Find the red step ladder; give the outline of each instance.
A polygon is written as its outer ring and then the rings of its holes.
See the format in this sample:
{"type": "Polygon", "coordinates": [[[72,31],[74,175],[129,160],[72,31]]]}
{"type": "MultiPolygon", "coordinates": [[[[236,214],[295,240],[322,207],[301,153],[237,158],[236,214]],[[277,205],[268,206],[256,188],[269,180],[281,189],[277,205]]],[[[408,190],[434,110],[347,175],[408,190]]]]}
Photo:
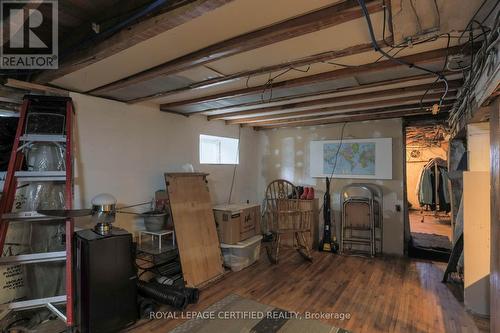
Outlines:
{"type": "MultiPolygon", "coordinates": [[[[44,181],[65,183],[65,191],[64,195],[65,209],[73,209],[73,189],[74,185],[73,172],[72,136],[73,117],[74,113],[71,98],[67,97],[26,95],[21,106],[18,125],[3,189],[3,194],[0,201],[0,248],[3,254],[9,221],[24,221],[28,223],[37,223],[37,221],[50,220],[55,219],[33,212],[13,212],[18,183],[40,182],[44,181]],[[36,142],[57,143],[65,149],[65,171],[22,171],[24,159],[23,149],[32,143],[36,142]],[[59,111],[59,120],[64,115],[63,133],[53,134],[44,134],[36,133],[36,129],[28,128],[28,121],[30,116],[53,114],[49,112],[43,114],[43,110],[55,110],[65,110],[65,114],[59,111]]],[[[73,326],[73,301],[72,240],[74,229],[74,223],[72,219],[62,218],[65,222],[65,251],[28,254],[13,256],[0,257],[0,265],[32,264],[57,261],[66,261],[65,271],[66,275],[66,295],[56,295],[52,297],[12,302],[0,305],[0,310],[9,311],[46,307],[64,321],[68,327],[73,326]],[[66,302],[66,314],[62,313],[55,305],[59,305],[66,302]]]]}

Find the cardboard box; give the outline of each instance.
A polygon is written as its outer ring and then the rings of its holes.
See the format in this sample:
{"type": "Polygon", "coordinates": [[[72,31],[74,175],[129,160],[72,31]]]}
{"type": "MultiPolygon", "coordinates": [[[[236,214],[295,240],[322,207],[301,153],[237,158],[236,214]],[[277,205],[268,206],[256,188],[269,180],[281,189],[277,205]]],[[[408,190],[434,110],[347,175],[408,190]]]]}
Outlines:
{"type": "Polygon", "coordinates": [[[218,205],[213,208],[220,242],[226,244],[234,244],[254,236],[260,234],[260,205],[256,204],[231,204],[227,205],[218,205]]]}

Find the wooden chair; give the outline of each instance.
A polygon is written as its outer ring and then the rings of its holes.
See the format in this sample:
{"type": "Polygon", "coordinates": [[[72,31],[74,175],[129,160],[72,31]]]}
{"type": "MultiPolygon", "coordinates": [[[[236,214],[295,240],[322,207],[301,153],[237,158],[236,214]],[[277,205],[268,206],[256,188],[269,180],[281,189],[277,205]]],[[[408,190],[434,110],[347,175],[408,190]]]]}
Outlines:
{"type": "Polygon", "coordinates": [[[287,234],[292,235],[293,242],[293,246],[307,261],[312,261],[309,245],[304,233],[311,232],[311,219],[307,215],[313,212],[305,211],[300,209],[300,205],[299,194],[296,187],[291,183],[282,179],[271,181],[266,190],[266,213],[268,227],[273,236],[271,245],[266,248],[269,259],[272,263],[278,264],[280,247],[280,242],[282,235],[287,234]]]}

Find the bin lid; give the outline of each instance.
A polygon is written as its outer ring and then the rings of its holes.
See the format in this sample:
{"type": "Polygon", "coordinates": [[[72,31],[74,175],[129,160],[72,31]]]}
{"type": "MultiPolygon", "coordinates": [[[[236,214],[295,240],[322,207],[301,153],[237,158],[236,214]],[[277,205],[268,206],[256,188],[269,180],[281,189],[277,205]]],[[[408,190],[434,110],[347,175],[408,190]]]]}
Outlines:
{"type": "Polygon", "coordinates": [[[244,240],[239,242],[235,244],[228,244],[222,243],[220,244],[221,248],[245,248],[250,246],[261,241],[263,237],[262,235],[257,235],[244,240]]]}
{"type": "Polygon", "coordinates": [[[258,204],[251,204],[253,203],[248,204],[244,203],[239,203],[241,204],[227,204],[217,205],[213,207],[213,210],[224,211],[229,211],[232,213],[236,213],[240,212],[244,209],[250,208],[257,207],[260,205],[258,204]]]}

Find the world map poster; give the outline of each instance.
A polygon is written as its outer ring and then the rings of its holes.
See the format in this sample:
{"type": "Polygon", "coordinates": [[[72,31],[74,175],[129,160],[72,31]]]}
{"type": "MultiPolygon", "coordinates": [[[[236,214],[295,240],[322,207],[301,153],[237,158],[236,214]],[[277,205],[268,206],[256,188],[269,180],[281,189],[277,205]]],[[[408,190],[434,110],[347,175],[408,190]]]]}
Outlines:
{"type": "Polygon", "coordinates": [[[376,146],[374,142],[369,142],[365,143],[329,143],[323,145],[323,172],[326,174],[333,174],[331,173],[346,175],[375,175],[375,160],[376,146]]]}
{"type": "Polygon", "coordinates": [[[351,139],[335,140],[311,141],[310,146],[310,173],[311,177],[328,177],[332,176],[336,178],[382,179],[392,179],[392,138],[372,138],[370,139],[351,139]]]}

